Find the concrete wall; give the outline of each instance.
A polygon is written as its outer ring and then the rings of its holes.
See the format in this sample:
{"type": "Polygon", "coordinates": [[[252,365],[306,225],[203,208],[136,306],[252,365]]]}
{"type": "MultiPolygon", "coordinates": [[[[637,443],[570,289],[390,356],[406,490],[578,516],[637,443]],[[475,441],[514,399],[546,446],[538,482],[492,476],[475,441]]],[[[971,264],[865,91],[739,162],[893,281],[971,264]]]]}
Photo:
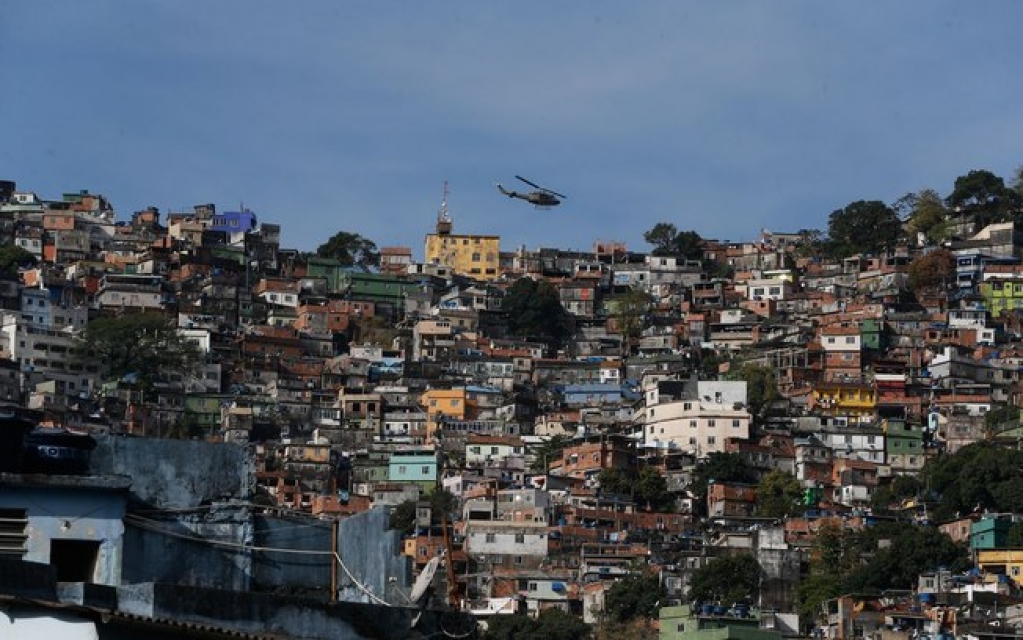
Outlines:
{"type": "Polygon", "coordinates": [[[95,474],[120,474],[132,477],[131,491],[133,498],[153,506],[165,508],[184,508],[233,499],[250,500],[255,482],[254,464],[245,447],[231,444],[114,436],[97,436],[97,447],[92,453],[90,471],[95,474]]]}
{"type": "Polygon", "coordinates": [[[246,548],[254,543],[252,517],[248,508],[227,507],[212,508],[192,513],[154,514],[150,516],[128,516],[125,527],[122,579],[124,583],[155,582],[239,590],[250,589],[252,569],[252,553],[246,548]]]}
{"type": "Polygon", "coordinates": [[[167,585],[145,585],[146,594],[137,589],[131,594],[139,600],[135,603],[120,589],[118,595],[119,609],[128,613],[177,621],[187,621],[261,635],[276,634],[286,637],[327,640],[373,638],[391,638],[470,637],[476,623],[469,615],[456,612],[422,611],[408,607],[391,607],[349,602],[330,604],[299,598],[265,594],[237,593],[205,589],[183,589],[167,585]]]}
{"type": "Polygon", "coordinates": [[[345,571],[339,571],[339,600],[351,602],[374,602],[366,591],[392,604],[407,604],[411,586],[411,559],[400,554],[401,546],[401,536],[399,532],[389,529],[389,509],[379,507],[347,518],[339,523],[339,550],[342,561],[347,569],[366,589],[361,589],[345,571]]]}
{"type": "Polygon", "coordinates": [[[49,564],[51,560],[51,540],[80,540],[100,543],[91,581],[101,584],[117,585],[121,578],[122,540],[126,496],[124,492],[105,489],[68,486],[48,486],[6,485],[0,492],[0,508],[25,509],[28,522],[26,548],[23,559],[28,561],[49,564]]]}
{"type": "Polygon", "coordinates": [[[90,472],[123,474],[131,478],[131,500],[148,506],[126,518],[122,575],[123,582],[160,581],[181,584],[247,590],[252,570],[250,554],[240,547],[253,544],[251,513],[245,505],[222,504],[231,501],[249,501],[254,483],[254,466],[245,448],[226,444],[116,436],[97,436],[97,447],[92,453],[90,472]]]}
{"type": "Polygon", "coordinates": [[[331,549],[332,522],[308,518],[273,518],[256,514],[254,518],[254,544],[258,547],[281,548],[299,552],[307,550],[311,553],[282,553],[259,551],[253,553],[252,564],[252,588],[257,591],[274,590],[278,592],[295,594],[302,593],[325,600],[329,599],[332,557],[329,553],[331,549]]]}

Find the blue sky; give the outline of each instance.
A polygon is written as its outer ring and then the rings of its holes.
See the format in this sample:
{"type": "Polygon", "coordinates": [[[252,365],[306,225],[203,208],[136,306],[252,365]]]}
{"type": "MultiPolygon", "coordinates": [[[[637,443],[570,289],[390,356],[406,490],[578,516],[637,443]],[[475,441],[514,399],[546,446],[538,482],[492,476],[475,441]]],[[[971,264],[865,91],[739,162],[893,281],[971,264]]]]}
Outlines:
{"type": "Polygon", "coordinates": [[[754,239],[760,229],[826,228],[829,213],[858,199],[894,200],[908,192],[930,187],[947,196],[957,176],[983,168],[1009,180],[1023,161],[1023,84],[1019,80],[1023,3],[1011,0],[982,2],[659,1],[632,2],[359,2],[339,0],[94,1],[6,0],[0,20],[0,176],[50,199],[82,188],[107,195],[123,220],[146,205],[177,212],[208,201],[227,211],[244,204],[265,221],[283,224],[283,246],[311,250],[338,230],[360,233],[380,246],[407,245],[421,258],[424,236],[433,229],[445,179],[456,233],[500,234],[503,249],[553,247],[589,250],[597,240],[624,240],[634,250],[647,251],[642,233],[661,221],[717,239],[754,239]],[[518,173],[569,196],[561,207],[544,211],[497,194],[495,182],[512,186],[518,173]]]}

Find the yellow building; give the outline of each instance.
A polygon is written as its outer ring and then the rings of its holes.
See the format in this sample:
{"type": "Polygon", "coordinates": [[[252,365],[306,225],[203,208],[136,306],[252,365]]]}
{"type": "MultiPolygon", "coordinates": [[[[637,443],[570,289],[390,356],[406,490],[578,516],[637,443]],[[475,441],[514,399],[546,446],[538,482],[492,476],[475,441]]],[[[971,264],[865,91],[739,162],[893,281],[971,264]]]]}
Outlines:
{"type": "Polygon", "coordinates": [[[455,420],[464,420],[468,418],[468,411],[467,394],[465,388],[454,388],[452,389],[431,389],[424,392],[420,397],[420,401],[427,415],[427,442],[432,442],[440,422],[444,418],[449,418],[455,420]]]}
{"type": "Polygon", "coordinates": [[[480,280],[489,280],[497,278],[499,274],[499,235],[457,235],[451,233],[453,224],[447,209],[446,195],[442,203],[436,226],[436,233],[426,235],[425,261],[429,264],[446,266],[456,273],[469,276],[480,280]]]}
{"type": "Polygon", "coordinates": [[[813,389],[809,407],[822,415],[835,416],[848,416],[854,422],[869,422],[873,420],[876,409],[876,391],[872,384],[857,382],[840,382],[835,381],[816,384],[813,389]]]}
{"type": "Polygon", "coordinates": [[[994,549],[990,550],[977,550],[977,566],[984,572],[994,574],[1002,574],[1008,576],[1019,586],[1023,586],[1023,549],[994,549]]]}

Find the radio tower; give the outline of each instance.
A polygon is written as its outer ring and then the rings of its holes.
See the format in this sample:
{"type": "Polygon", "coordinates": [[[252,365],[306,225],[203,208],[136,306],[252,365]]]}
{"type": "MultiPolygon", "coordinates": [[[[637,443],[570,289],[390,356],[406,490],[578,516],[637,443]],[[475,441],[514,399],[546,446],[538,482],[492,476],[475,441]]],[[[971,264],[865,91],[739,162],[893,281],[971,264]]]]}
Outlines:
{"type": "Polygon", "coordinates": [[[442,200],[437,216],[436,230],[438,235],[449,235],[452,229],[452,219],[448,209],[448,195],[449,193],[447,180],[443,181],[442,200]]]}

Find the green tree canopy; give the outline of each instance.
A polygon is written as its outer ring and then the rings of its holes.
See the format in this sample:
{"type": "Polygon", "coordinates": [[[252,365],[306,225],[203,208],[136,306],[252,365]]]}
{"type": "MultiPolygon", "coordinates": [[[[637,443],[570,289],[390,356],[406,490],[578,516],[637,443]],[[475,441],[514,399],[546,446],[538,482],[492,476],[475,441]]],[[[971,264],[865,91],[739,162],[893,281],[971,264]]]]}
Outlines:
{"type": "Polygon", "coordinates": [[[1015,169],[1011,186],[1012,190],[1023,200],[1023,165],[1015,169]]]}
{"type": "MultiPolygon", "coordinates": [[[[453,521],[452,515],[458,508],[458,498],[446,489],[435,489],[425,497],[431,511],[431,525],[441,525],[443,514],[448,514],[448,523],[453,521]]],[[[419,501],[410,499],[402,502],[395,506],[390,515],[389,525],[391,529],[397,530],[406,535],[414,533],[416,529],[416,514],[419,501]]]]}
{"type": "Polygon", "coordinates": [[[158,312],[141,312],[93,319],[87,326],[80,339],[79,357],[100,365],[104,380],[120,379],[130,375],[135,377],[142,388],[147,389],[170,373],[194,373],[201,361],[201,354],[195,342],[185,339],[178,330],[174,320],[158,312]]]}
{"type": "Polygon", "coordinates": [[[651,295],[640,289],[630,287],[628,291],[608,302],[607,305],[611,310],[617,328],[622,334],[625,353],[631,355],[634,347],[638,342],[646,325],[646,318],[652,307],[653,299],[651,295]]]}
{"type": "Polygon", "coordinates": [[[783,517],[799,515],[804,511],[802,501],[804,490],[798,479],[788,472],[777,469],[763,476],[757,485],[756,496],[757,515],[761,517],[783,517]]]}
{"type": "Polygon", "coordinates": [[[711,560],[693,573],[691,595],[693,600],[703,603],[715,602],[723,604],[756,602],[760,583],[763,572],[755,556],[749,553],[721,556],[711,560]]]}
{"type": "Polygon", "coordinates": [[[675,225],[671,223],[660,222],[644,233],[644,240],[655,247],[651,253],[656,256],[672,256],[689,260],[702,260],[703,256],[702,243],[703,241],[699,234],[694,231],[679,231],[675,225]]]}
{"type": "Polygon", "coordinates": [[[16,273],[19,267],[26,266],[33,266],[38,263],[38,259],[35,255],[21,247],[13,245],[0,246],[0,273],[11,274],[16,273]]]}
{"type": "Polygon", "coordinates": [[[643,575],[632,574],[614,583],[605,595],[605,613],[612,622],[623,623],[640,618],[648,619],[656,617],[660,600],[662,596],[662,591],[657,575],[643,575]]]}
{"type": "Polygon", "coordinates": [[[896,212],[881,201],[869,201],[859,200],[833,212],[829,215],[828,238],[829,251],[832,257],[839,259],[852,255],[863,253],[878,254],[897,245],[902,233],[901,222],[896,212]]]}
{"type": "Polygon", "coordinates": [[[960,572],[969,566],[969,558],[965,547],[956,544],[945,534],[936,528],[916,525],[905,522],[883,523],[859,533],[863,541],[861,548],[870,553],[864,555],[865,561],[854,568],[845,578],[843,586],[847,592],[873,591],[878,592],[889,589],[911,589],[916,585],[919,574],[943,566],[960,572]]]}
{"type": "Polygon", "coordinates": [[[977,511],[988,510],[1002,513],[1023,511],[1023,478],[1019,471],[1023,466],[1023,452],[1014,448],[1005,448],[989,442],[981,441],[965,446],[954,453],[929,462],[920,473],[921,481],[930,488],[938,502],[931,515],[938,521],[948,520],[977,511]]]}
{"type": "Polygon", "coordinates": [[[922,487],[918,479],[914,476],[900,474],[893,477],[890,482],[881,485],[876,488],[871,497],[871,504],[873,512],[881,514],[890,512],[902,506],[903,500],[921,498],[922,487]]]}
{"type": "Polygon", "coordinates": [[[718,452],[712,452],[703,460],[698,463],[693,473],[690,488],[695,502],[694,507],[697,512],[703,514],[706,510],[707,489],[710,482],[735,482],[752,484],[757,482],[758,478],[756,471],[752,469],[738,453],[718,452]]]}
{"type": "Polygon", "coordinates": [[[843,529],[833,524],[824,525],[819,529],[810,553],[811,560],[809,574],[798,586],[799,612],[805,616],[812,616],[820,612],[820,604],[843,593],[866,591],[878,593],[891,589],[910,589],[914,587],[920,573],[943,566],[957,572],[969,567],[969,558],[965,548],[956,544],[938,529],[906,522],[887,522],[860,530],[843,529]]]}
{"type": "Polygon", "coordinates": [[[508,289],[502,301],[502,310],[507,317],[509,331],[513,336],[544,341],[552,351],[558,349],[571,336],[572,330],[571,316],[561,303],[558,292],[552,284],[546,280],[536,281],[526,276],[515,281],[508,289]]]}
{"type": "Polygon", "coordinates": [[[755,420],[763,418],[770,404],[781,397],[778,390],[776,377],[773,368],[748,362],[730,372],[727,377],[731,380],[745,381],[747,385],[747,404],[750,413],[755,420]]]}
{"type": "Polygon", "coordinates": [[[662,512],[672,510],[675,506],[675,500],[668,487],[666,479],[654,467],[643,466],[635,476],[618,469],[603,469],[598,477],[602,492],[631,497],[639,508],[644,508],[648,507],[653,510],[662,512]]]}
{"type": "Polygon", "coordinates": [[[943,200],[935,190],[926,189],[914,194],[908,194],[904,199],[908,199],[907,225],[908,231],[912,234],[922,234],[927,243],[933,244],[948,238],[948,226],[947,221],[948,211],[943,200]]]}
{"type": "Polygon", "coordinates": [[[955,210],[972,214],[975,218],[978,228],[993,223],[1008,221],[1019,209],[1023,200],[1015,190],[1006,187],[1004,179],[986,170],[972,170],[956,179],[953,191],[948,198],[948,206],[955,210]]]}
{"type": "Polygon", "coordinates": [[[592,629],[578,617],[565,612],[558,608],[548,608],[541,611],[536,619],[523,615],[501,615],[491,616],[487,622],[487,629],[482,636],[483,640],[585,640],[591,637],[592,629]]]}
{"type": "Polygon", "coordinates": [[[380,256],[375,243],[356,233],[339,231],[316,249],[316,256],[334,259],[346,266],[357,266],[365,268],[379,266],[380,256]]]}
{"type": "Polygon", "coordinates": [[[562,451],[568,444],[570,440],[567,436],[561,434],[557,434],[537,445],[533,452],[534,460],[531,469],[537,472],[546,472],[552,462],[560,458],[562,451]]]}

